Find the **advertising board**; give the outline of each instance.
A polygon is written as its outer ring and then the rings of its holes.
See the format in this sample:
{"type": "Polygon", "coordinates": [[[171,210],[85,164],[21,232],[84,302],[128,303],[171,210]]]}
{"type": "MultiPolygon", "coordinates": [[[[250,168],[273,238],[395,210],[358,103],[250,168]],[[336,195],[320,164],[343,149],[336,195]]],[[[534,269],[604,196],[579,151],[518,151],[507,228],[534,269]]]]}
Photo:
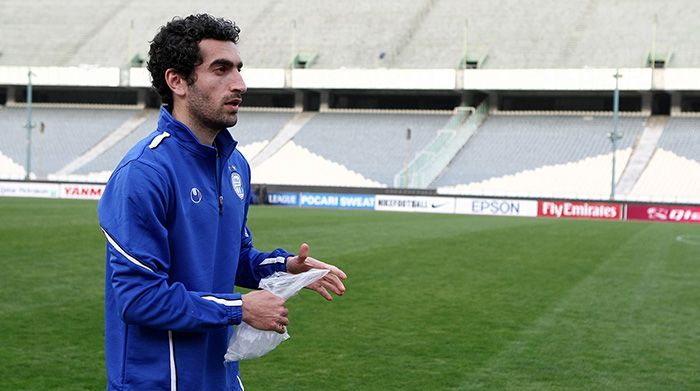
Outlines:
{"type": "Polygon", "coordinates": [[[514,216],[537,217],[538,213],[538,201],[530,200],[497,199],[483,198],[456,198],[455,213],[459,214],[476,215],[505,216],[514,216]]]}
{"type": "Polygon", "coordinates": [[[0,196],[13,197],[49,198],[58,198],[60,190],[58,184],[52,183],[15,182],[0,182],[0,196]]]}
{"type": "Polygon", "coordinates": [[[694,206],[668,205],[634,204],[627,204],[627,220],[657,221],[676,222],[689,223],[700,223],[700,207],[694,206]]]}
{"type": "Polygon", "coordinates": [[[81,184],[60,184],[60,198],[71,199],[85,199],[96,200],[100,199],[104,191],[105,185],[81,184]]]}
{"type": "Polygon", "coordinates": [[[455,197],[449,197],[413,196],[389,195],[377,195],[375,210],[380,211],[397,211],[412,212],[435,213],[445,213],[450,214],[455,213],[455,197]]]}
{"type": "Polygon", "coordinates": [[[267,203],[272,205],[291,206],[299,206],[299,193],[295,192],[268,192],[266,196],[267,198],[267,203]]]}
{"type": "Polygon", "coordinates": [[[367,194],[350,194],[328,193],[301,193],[300,198],[300,207],[325,208],[356,209],[375,209],[375,196],[367,194]]]}
{"type": "Polygon", "coordinates": [[[611,220],[620,220],[622,217],[622,204],[618,203],[598,202],[572,201],[546,201],[540,200],[538,206],[538,217],[571,218],[611,220]]]}

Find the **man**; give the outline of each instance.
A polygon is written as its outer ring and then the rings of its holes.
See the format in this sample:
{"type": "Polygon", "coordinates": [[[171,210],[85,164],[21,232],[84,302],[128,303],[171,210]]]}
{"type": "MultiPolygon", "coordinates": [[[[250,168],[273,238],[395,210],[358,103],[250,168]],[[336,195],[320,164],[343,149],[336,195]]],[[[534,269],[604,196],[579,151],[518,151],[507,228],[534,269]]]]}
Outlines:
{"type": "Polygon", "coordinates": [[[242,61],[236,45],[240,29],[230,21],[206,15],[193,15],[184,19],[176,18],[161,28],[151,43],[148,66],[155,87],[163,99],[157,130],[130,150],[112,174],[98,207],[99,221],[107,239],[105,306],[106,369],[109,390],[243,390],[237,363],[223,364],[231,327],[244,321],[257,329],[284,332],[288,320],[284,300],[268,292],[259,290],[243,295],[234,292],[234,285],[256,289],[260,279],[277,271],[299,273],[314,268],[331,269],[325,278],[307,287],[317,291],[328,300],[333,300],[328,290],[341,296],[345,289],[341,281],[347,277],[340,269],[308,257],[308,245],[302,244],[298,255],[294,256],[281,248],[266,254],[255,249],[246,222],[251,193],[249,166],[226,128],[236,124],[238,110],[246,87],[241,76],[242,61]]]}

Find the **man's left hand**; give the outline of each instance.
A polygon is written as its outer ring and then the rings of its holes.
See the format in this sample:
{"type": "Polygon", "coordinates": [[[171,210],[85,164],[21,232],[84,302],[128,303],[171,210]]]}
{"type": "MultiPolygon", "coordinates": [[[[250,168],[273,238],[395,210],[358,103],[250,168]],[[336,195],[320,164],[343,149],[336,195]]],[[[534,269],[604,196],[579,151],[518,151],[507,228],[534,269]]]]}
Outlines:
{"type": "Polygon", "coordinates": [[[303,243],[300,247],[298,255],[287,258],[287,272],[293,274],[305,272],[311,269],[328,269],[329,271],[323,278],[305,287],[314,290],[323,296],[328,301],[334,300],[328,291],[329,290],[339,296],[343,295],[345,291],[345,287],[341,280],[347,279],[346,274],[340,269],[333,265],[328,264],[308,256],[309,252],[309,244],[303,243]]]}

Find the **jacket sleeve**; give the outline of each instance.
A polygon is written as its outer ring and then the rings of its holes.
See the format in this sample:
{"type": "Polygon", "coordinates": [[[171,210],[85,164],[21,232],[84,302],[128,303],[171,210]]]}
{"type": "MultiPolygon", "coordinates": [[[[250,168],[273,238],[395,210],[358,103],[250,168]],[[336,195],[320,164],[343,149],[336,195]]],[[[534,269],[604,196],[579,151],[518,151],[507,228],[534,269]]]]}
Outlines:
{"type": "Polygon", "coordinates": [[[236,278],[236,285],[247,288],[255,289],[258,288],[260,280],[278,271],[286,272],[286,258],[294,255],[281,248],[278,248],[271,252],[262,252],[256,249],[253,244],[252,233],[247,227],[247,219],[250,202],[252,197],[250,183],[247,183],[247,196],[246,200],[244,222],[241,234],[241,246],[240,255],[236,278]]]}
{"type": "Polygon", "coordinates": [[[236,279],[236,285],[247,288],[253,289],[258,288],[260,280],[278,271],[286,272],[286,258],[294,255],[281,248],[278,248],[271,252],[261,252],[253,247],[252,235],[248,228],[244,225],[241,241],[241,249],[239,262],[236,279]]]}
{"type": "Polygon", "coordinates": [[[242,318],[242,295],[235,293],[228,294],[189,291],[180,283],[169,283],[170,259],[166,218],[172,192],[167,181],[151,167],[139,161],[133,161],[114,173],[107,186],[98,207],[100,225],[107,239],[107,270],[106,283],[111,285],[111,292],[121,317],[126,323],[176,331],[199,331],[240,323],[242,318]]]}

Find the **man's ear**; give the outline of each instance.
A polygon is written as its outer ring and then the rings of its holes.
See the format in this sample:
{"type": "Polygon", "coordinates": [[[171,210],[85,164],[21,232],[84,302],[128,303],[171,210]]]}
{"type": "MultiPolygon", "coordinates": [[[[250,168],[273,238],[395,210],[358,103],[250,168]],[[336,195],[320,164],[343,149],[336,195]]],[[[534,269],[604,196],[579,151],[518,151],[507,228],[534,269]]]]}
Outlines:
{"type": "Polygon", "coordinates": [[[172,92],[174,96],[184,97],[186,93],[188,85],[186,80],[178,73],[172,68],[165,70],[165,80],[172,92]]]}

